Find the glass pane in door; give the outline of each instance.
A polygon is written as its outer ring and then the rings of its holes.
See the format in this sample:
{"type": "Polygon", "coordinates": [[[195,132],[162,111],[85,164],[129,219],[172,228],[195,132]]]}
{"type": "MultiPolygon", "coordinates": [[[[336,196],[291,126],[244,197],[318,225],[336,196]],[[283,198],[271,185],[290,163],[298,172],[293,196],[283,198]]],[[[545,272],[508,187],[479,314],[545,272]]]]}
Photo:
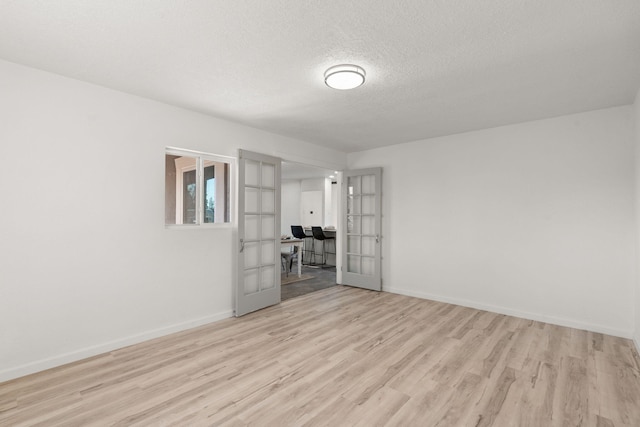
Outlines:
{"type": "Polygon", "coordinates": [[[251,160],[245,160],[245,185],[250,186],[254,186],[254,187],[259,185],[260,163],[259,161],[251,160]]]}

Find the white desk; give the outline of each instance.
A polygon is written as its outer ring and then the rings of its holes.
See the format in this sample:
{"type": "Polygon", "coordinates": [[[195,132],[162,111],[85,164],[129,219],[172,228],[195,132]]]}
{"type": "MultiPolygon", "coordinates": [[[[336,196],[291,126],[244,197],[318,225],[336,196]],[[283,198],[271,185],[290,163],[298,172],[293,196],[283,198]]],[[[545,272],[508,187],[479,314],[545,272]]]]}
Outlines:
{"type": "Polygon", "coordinates": [[[302,239],[281,239],[281,247],[287,247],[294,246],[298,247],[297,263],[298,271],[298,277],[301,277],[302,259],[304,240],[302,239]]]}

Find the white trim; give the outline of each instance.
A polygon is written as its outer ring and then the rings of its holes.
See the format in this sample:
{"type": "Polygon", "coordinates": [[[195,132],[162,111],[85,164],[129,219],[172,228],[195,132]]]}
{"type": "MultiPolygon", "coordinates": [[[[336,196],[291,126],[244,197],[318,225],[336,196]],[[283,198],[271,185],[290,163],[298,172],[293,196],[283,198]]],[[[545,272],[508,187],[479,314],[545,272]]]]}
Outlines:
{"type": "Polygon", "coordinates": [[[634,338],[633,336],[632,341],[634,342],[637,353],[640,355],[640,344],[635,336],[634,338]]]}
{"type": "Polygon", "coordinates": [[[499,306],[490,305],[468,300],[448,297],[419,292],[411,291],[393,287],[387,287],[383,286],[383,291],[414,297],[448,303],[506,315],[568,327],[630,339],[633,335],[632,331],[612,328],[600,325],[582,322],[570,319],[522,311],[499,306]]]}
{"type": "Polygon", "coordinates": [[[202,157],[211,160],[223,163],[235,163],[237,157],[220,155],[192,150],[174,147],[166,147],[166,154],[172,155],[183,156],[202,157]]]}
{"type": "Polygon", "coordinates": [[[140,343],[149,340],[215,322],[232,317],[232,311],[228,310],[223,312],[184,322],[165,327],[152,330],[81,349],[25,364],[0,371],[0,383],[9,380],[81,360],[90,357],[105,353],[131,345],[140,343]]]}

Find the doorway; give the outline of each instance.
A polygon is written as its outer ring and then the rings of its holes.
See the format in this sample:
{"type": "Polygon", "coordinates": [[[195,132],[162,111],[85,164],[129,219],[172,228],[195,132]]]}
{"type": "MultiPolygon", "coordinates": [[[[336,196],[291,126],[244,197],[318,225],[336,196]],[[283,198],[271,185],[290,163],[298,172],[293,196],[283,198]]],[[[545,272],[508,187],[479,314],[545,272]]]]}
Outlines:
{"type": "Polygon", "coordinates": [[[337,248],[339,247],[339,239],[337,227],[338,219],[338,202],[339,198],[338,171],[287,161],[283,161],[281,172],[281,236],[284,240],[294,238],[291,226],[301,226],[306,236],[302,251],[297,250],[295,246],[283,244],[283,252],[281,270],[281,299],[284,300],[300,296],[336,285],[337,248]],[[312,227],[320,227],[326,239],[322,241],[313,237],[312,227]],[[301,275],[298,275],[297,264],[299,258],[302,264],[301,275]]]}

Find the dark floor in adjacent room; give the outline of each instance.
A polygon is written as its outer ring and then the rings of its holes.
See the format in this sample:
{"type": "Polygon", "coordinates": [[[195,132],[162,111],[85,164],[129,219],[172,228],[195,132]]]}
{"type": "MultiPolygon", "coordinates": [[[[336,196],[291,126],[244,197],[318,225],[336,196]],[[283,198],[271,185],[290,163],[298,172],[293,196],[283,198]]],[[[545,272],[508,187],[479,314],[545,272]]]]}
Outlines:
{"type": "Polygon", "coordinates": [[[282,271],[282,278],[281,297],[282,301],[334,286],[336,285],[336,270],[335,266],[323,268],[318,267],[302,266],[302,279],[298,278],[296,265],[293,265],[293,271],[289,272],[288,276],[282,271]]]}

